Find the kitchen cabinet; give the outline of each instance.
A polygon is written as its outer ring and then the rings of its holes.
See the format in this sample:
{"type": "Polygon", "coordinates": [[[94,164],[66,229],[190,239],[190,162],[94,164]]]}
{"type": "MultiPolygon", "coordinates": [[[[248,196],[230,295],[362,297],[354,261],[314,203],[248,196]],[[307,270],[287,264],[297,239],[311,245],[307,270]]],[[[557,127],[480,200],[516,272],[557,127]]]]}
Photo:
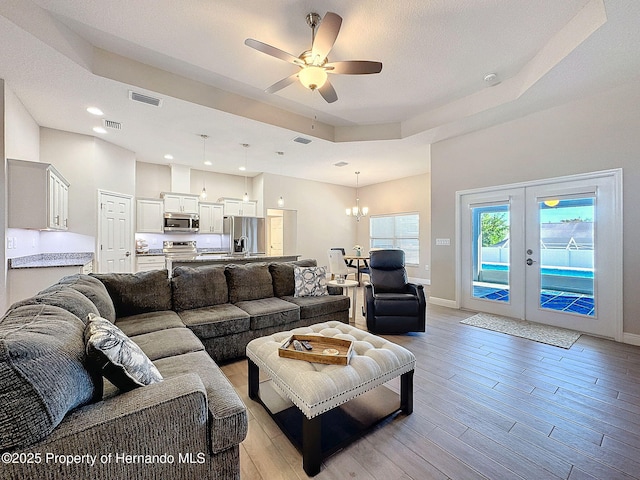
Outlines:
{"type": "Polygon", "coordinates": [[[166,268],[165,257],[164,255],[150,255],[148,256],[136,256],[136,273],[139,272],[154,270],[161,270],[166,268]]]}
{"type": "Polygon", "coordinates": [[[13,228],[19,228],[45,230],[68,230],[68,206],[69,184],[63,176],[50,164],[8,159],[8,227],[13,228]]]}
{"type": "Polygon", "coordinates": [[[168,193],[162,193],[161,196],[164,201],[164,211],[174,213],[189,213],[198,214],[199,197],[195,195],[168,193]]]}
{"type": "Polygon", "coordinates": [[[150,199],[137,199],[136,232],[141,233],[163,233],[164,221],[163,217],[164,213],[164,203],[162,200],[150,199]]]}
{"type": "Polygon", "coordinates": [[[253,200],[245,201],[239,199],[227,198],[220,198],[218,201],[222,203],[224,207],[224,216],[242,216],[253,217],[257,216],[257,201],[253,200]]]}
{"type": "Polygon", "coordinates": [[[199,206],[200,224],[199,233],[205,233],[223,234],[223,229],[224,205],[216,203],[200,203],[199,206]]]}

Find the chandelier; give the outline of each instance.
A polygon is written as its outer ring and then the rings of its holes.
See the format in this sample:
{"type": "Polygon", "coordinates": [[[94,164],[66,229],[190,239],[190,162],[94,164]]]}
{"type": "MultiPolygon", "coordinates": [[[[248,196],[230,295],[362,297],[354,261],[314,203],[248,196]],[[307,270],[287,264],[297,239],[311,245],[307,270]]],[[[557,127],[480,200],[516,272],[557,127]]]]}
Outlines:
{"type": "Polygon", "coordinates": [[[368,215],[368,207],[360,207],[358,194],[359,180],[359,176],[360,172],[356,170],[356,205],[350,208],[346,208],[346,216],[354,216],[359,223],[361,217],[368,215]]]}

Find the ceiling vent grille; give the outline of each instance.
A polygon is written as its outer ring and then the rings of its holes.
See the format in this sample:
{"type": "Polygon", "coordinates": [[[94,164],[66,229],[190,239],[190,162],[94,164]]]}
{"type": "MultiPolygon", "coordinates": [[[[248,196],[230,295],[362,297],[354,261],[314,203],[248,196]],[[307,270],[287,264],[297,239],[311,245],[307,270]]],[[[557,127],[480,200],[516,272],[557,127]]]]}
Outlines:
{"type": "Polygon", "coordinates": [[[102,123],[105,128],[120,130],[122,129],[122,124],[119,122],[114,121],[105,119],[103,119],[102,123]]]}
{"type": "Polygon", "coordinates": [[[162,104],[162,100],[158,98],[153,97],[136,92],[129,90],[129,97],[131,100],[143,103],[157,107],[160,107],[162,104]]]}
{"type": "Polygon", "coordinates": [[[336,163],[335,162],[334,166],[339,167],[343,167],[349,164],[348,163],[348,162],[341,161],[336,163]]]}
{"type": "Polygon", "coordinates": [[[306,144],[304,145],[311,143],[311,140],[307,138],[301,137],[297,137],[292,140],[297,143],[306,144]]]}

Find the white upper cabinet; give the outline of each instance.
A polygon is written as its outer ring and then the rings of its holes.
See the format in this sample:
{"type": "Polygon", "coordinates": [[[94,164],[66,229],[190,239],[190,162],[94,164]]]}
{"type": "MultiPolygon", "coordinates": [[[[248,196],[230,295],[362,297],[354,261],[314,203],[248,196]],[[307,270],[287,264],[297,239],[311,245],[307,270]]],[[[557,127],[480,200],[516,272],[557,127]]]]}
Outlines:
{"type": "Polygon", "coordinates": [[[204,234],[208,233],[223,234],[223,224],[224,208],[223,204],[213,203],[200,203],[199,207],[200,209],[200,225],[199,232],[204,234]]]}
{"type": "Polygon", "coordinates": [[[8,159],[8,227],[13,228],[20,228],[46,230],[67,230],[69,226],[68,211],[69,182],[50,164],[8,159]]]}
{"type": "Polygon", "coordinates": [[[199,214],[199,198],[197,195],[193,195],[169,193],[162,193],[161,196],[164,200],[164,211],[174,213],[188,213],[199,214]]]}
{"type": "Polygon", "coordinates": [[[246,201],[246,202],[239,199],[227,198],[220,198],[218,201],[224,205],[224,216],[240,216],[253,217],[257,216],[257,201],[253,200],[246,201]]]}
{"type": "Polygon", "coordinates": [[[141,233],[163,233],[163,225],[164,203],[162,200],[148,199],[137,199],[136,232],[141,233]]]}

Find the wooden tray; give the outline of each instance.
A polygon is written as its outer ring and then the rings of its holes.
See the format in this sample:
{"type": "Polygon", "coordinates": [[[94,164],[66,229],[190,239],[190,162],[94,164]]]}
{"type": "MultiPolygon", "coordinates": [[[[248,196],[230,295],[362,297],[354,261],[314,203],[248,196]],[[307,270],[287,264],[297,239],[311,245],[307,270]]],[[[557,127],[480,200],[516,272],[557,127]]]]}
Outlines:
{"type": "Polygon", "coordinates": [[[315,335],[310,335],[294,334],[281,345],[278,350],[280,357],[302,360],[317,363],[339,365],[348,365],[353,352],[353,342],[349,340],[315,335]],[[297,351],[293,346],[293,340],[305,340],[310,342],[313,348],[312,350],[297,351]],[[339,352],[336,354],[332,354],[322,353],[327,349],[334,349],[339,352]]]}

